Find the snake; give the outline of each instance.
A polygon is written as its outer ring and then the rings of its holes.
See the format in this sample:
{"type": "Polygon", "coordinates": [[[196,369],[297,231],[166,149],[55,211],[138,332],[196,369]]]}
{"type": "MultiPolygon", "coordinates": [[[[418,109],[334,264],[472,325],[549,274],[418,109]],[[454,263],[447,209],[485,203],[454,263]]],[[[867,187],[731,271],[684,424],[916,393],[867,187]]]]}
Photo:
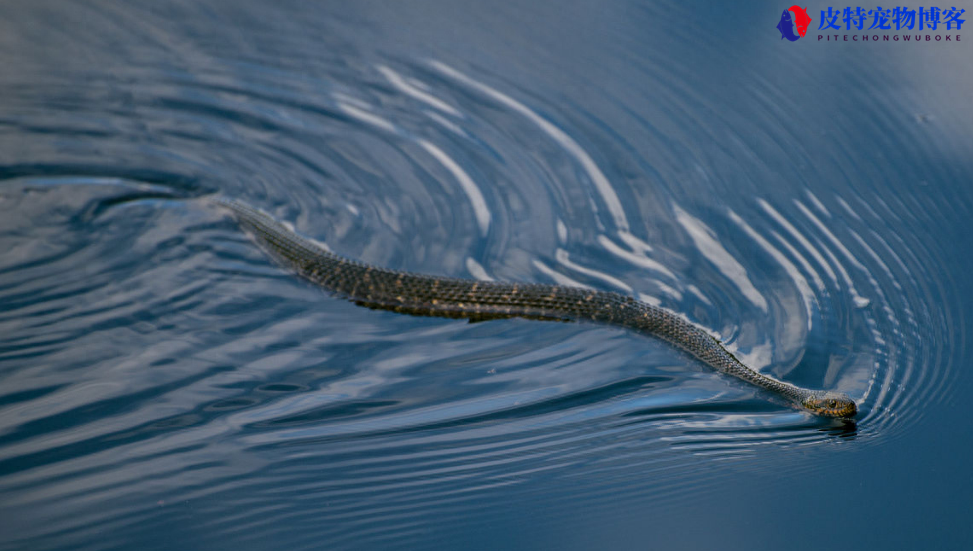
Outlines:
{"type": "Polygon", "coordinates": [[[259,246],[286,268],[338,296],[365,307],[412,315],[467,319],[471,321],[517,318],[537,320],[590,322],[621,327],[660,339],[688,353],[719,372],[732,376],[784,398],[789,405],[822,417],[853,418],[858,412],[856,402],[845,394],[835,391],[806,389],[763,374],[743,364],[714,336],[676,313],[620,293],[554,284],[497,282],[429,275],[382,268],[335,254],[319,242],[299,234],[288,225],[264,211],[238,199],[219,195],[208,197],[209,201],[228,210],[243,230],[252,236],[259,246]]]}

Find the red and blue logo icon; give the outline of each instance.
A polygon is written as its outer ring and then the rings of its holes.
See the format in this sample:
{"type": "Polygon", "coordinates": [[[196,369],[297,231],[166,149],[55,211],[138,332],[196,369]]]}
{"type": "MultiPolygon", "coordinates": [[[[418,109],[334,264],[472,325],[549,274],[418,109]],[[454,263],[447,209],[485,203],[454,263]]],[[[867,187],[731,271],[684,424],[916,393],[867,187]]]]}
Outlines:
{"type": "Polygon", "coordinates": [[[785,38],[791,42],[796,41],[800,38],[805,36],[808,26],[812,19],[807,14],[806,8],[795,5],[783,11],[779,22],[777,28],[781,33],[781,40],[785,38]]]}

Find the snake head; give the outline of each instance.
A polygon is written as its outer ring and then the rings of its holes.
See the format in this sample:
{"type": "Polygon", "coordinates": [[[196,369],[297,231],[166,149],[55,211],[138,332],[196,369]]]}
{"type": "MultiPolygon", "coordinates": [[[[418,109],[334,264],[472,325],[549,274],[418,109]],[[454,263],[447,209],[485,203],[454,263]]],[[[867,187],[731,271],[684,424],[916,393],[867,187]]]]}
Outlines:
{"type": "Polygon", "coordinates": [[[857,405],[851,398],[842,393],[830,391],[823,391],[821,392],[816,392],[803,399],[801,403],[803,407],[818,415],[829,417],[844,418],[851,418],[855,416],[857,412],[857,405]]]}

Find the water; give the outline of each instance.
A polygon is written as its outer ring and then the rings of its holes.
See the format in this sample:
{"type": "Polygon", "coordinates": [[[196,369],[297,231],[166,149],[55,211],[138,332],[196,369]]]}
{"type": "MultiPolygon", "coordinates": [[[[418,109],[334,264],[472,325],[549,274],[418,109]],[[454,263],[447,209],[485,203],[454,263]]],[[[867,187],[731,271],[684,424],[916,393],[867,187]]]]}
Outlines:
{"type": "Polygon", "coordinates": [[[969,372],[971,165],[969,43],[902,44],[780,43],[778,4],[531,3],[176,3],[144,7],[121,2],[33,2],[0,6],[0,439],[0,549],[606,548],[969,548],[971,379],[969,372]],[[195,199],[214,192],[244,198],[348,256],[390,268],[471,278],[562,283],[625,292],[681,313],[719,335],[747,364],[798,385],[844,391],[861,402],[856,424],[811,418],[654,340],[609,327],[512,320],[471,324],[367,310],[328,296],[273,264],[225,215],[195,199]]]}

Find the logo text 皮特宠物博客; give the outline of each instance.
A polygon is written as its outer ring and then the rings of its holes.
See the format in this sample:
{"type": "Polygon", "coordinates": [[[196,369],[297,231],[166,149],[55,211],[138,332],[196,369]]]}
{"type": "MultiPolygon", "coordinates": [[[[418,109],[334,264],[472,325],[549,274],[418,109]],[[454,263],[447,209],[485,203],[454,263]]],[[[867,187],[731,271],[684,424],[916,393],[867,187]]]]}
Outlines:
{"type": "MultiPolygon", "coordinates": [[[[920,7],[914,9],[906,7],[884,8],[878,6],[872,9],[857,7],[836,8],[831,6],[820,10],[817,41],[872,42],[961,42],[960,30],[965,20],[960,18],[966,11],[958,8],[920,7]]],[[[783,11],[777,27],[781,34],[781,40],[796,41],[805,36],[809,23],[813,20],[808,15],[806,7],[792,6],[783,11]]]]}

